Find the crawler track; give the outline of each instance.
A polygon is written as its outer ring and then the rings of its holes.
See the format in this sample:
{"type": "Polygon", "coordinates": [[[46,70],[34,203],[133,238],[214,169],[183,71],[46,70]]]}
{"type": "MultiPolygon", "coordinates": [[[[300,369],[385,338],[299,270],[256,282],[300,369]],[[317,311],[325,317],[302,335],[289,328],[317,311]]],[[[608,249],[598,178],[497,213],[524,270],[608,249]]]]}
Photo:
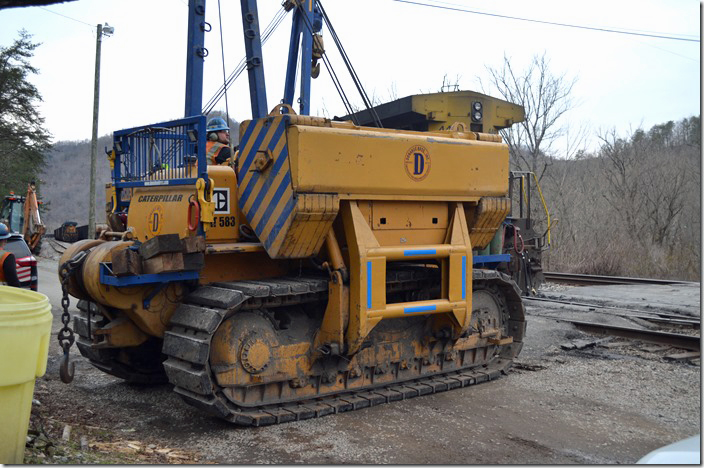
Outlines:
{"type": "MultiPolygon", "coordinates": [[[[446,356],[439,353],[436,357],[442,371],[423,375],[418,364],[420,375],[415,378],[399,377],[391,384],[369,385],[349,391],[330,393],[321,392],[313,398],[274,402],[264,401],[247,406],[236,405],[225,396],[222,389],[216,382],[209,364],[210,346],[213,335],[223,321],[238,311],[269,309],[326,300],[327,294],[327,281],[319,278],[287,278],[257,282],[220,283],[200,288],[190,295],[174,314],[171,321],[172,325],[165,335],[163,351],[168,357],[163,366],[175,391],[187,402],[214,415],[240,425],[259,426],[312,418],[448,390],[496,379],[510,367],[513,359],[520,351],[525,328],[524,309],[517,286],[506,276],[494,271],[475,270],[473,275],[474,287],[501,294],[503,307],[503,321],[514,342],[503,346],[491,345],[464,351],[458,360],[445,362],[446,356]]],[[[401,271],[386,284],[395,285],[397,289],[417,288],[426,279],[420,271],[401,271]]],[[[283,385],[287,382],[266,385],[283,385]]]]}

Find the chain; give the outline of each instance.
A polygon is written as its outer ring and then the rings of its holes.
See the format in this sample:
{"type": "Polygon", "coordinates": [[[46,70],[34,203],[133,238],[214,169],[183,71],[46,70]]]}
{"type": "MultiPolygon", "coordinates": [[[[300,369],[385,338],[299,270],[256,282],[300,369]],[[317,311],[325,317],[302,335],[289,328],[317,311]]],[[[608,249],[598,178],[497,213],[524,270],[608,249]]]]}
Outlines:
{"type": "Polygon", "coordinates": [[[69,311],[70,300],[69,299],[68,284],[71,276],[80,266],[87,255],[85,251],[81,251],[68,261],[61,265],[60,271],[62,292],[62,298],[61,303],[63,311],[61,318],[63,326],[56,335],[63,352],[63,356],[60,367],[60,378],[64,383],[68,383],[72,382],[74,375],[75,363],[69,363],[69,355],[70,349],[75,341],[74,333],[70,326],[71,317],[69,311]]]}

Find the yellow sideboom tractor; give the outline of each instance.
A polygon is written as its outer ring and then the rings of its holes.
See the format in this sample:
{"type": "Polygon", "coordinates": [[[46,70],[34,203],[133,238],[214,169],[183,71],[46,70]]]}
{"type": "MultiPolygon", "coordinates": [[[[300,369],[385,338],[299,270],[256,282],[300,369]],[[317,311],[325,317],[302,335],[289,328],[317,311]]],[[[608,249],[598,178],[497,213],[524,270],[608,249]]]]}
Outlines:
{"type": "MultiPolygon", "coordinates": [[[[460,121],[442,130],[420,131],[386,129],[297,114],[285,102],[263,116],[260,91],[252,92],[253,119],[240,123],[238,152],[230,164],[206,165],[206,118],[201,114],[200,97],[188,92],[184,119],[115,132],[110,158],[114,182],[108,186],[108,221],[111,228],[98,239],[79,241],[64,251],[58,271],[67,293],[79,300],[74,324],[79,351],[96,367],[128,381],[143,383],[169,382],[186,402],[238,425],[264,425],[316,417],[471,385],[501,376],[521,349],[526,326],[520,290],[509,276],[489,268],[478,268],[474,252],[487,247],[509,213],[509,151],[493,127],[479,133],[460,121]]],[[[257,2],[243,0],[245,35],[252,83],[260,82],[253,57],[261,53],[258,31],[250,35],[257,2]]],[[[58,336],[65,353],[61,367],[62,379],[69,382],[74,374],[67,355],[74,338],[64,306],[64,327],[58,336]]],[[[302,25],[319,13],[318,2],[285,2],[302,25]]],[[[190,0],[189,30],[198,31],[202,2],[190,0]]],[[[310,75],[310,44],[303,28],[303,70],[310,75]]],[[[477,100],[487,108],[499,101],[479,94],[477,100]]],[[[196,65],[189,82],[203,80],[196,65]]],[[[189,66],[200,63],[189,47],[189,66]]]]}

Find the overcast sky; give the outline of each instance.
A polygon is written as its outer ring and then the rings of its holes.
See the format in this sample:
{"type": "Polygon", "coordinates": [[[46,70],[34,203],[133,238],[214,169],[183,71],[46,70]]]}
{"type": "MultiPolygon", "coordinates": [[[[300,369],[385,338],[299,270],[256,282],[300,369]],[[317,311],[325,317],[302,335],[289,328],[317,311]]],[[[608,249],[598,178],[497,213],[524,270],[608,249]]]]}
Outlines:
{"type": "MultiPolygon", "coordinates": [[[[594,0],[585,3],[559,0],[505,0],[498,2],[475,0],[411,0],[417,4],[388,0],[327,0],[323,4],[368,94],[381,101],[413,94],[439,91],[445,77],[463,89],[480,91],[478,78],[487,79],[486,67],[501,67],[504,55],[511,57],[514,68],[520,70],[537,54],[547,53],[553,74],[577,78],[573,99],[580,104],[567,116],[571,127],[586,126],[594,132],[614,128],[624,136],[632,130],[700,114],[700,2],[695,0],[594,0]],[[654,38],[647,35],[674,37],[681,40],[654,38]],[[544,22],[568,24],[582,28],[553,25],[544,22]]],[[[0,9],[0,46],[9,46],[23,27],[41,44],[31,62],[41,73],[31,78],[44,98],[40,111],[56,140],[83,140],[91,138],[96,37],[96,24],[109,22],[116,33],[102,42],[99,134],[182,117],[184,112],[187,0],[81,0],[42,7],[0,9]]],[[[290,13],[263,48],[269,109],[282,98],[291,19],[290,13]]],[[[207,49],[203,103],[207,102],[223,81],[217,0],[207,2],[206,18],[213,30],[205,36],[207,49]]],[[[226,75],[230,74],[244,55],[239,1],[221,0],[226,75]]],[[[311,114],[331,117],[346,113],[325,69],[313,84],[311,114]]],[[[228,92],[229,114],[240,121],[251,117],[246,72],[228,92]]],[[[326,50],[349,95],[361,108],[361,101],[346,73],[330,35],[324,32],[326,50]]],[[[259,16],[262,31],[281,7],[278,0],[259,1],[259,16]]],[[[217,108],[225,111],[224,99],[217,108]]]]}

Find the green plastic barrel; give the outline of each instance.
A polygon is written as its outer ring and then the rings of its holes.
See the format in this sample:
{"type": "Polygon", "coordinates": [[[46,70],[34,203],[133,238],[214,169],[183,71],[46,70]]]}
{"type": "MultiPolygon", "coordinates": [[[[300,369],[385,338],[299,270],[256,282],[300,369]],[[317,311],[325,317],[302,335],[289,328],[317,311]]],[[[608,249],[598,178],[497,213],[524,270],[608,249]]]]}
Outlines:
{"type": "Polygon", "coordinates": [[[35,380],[46,372],[48,350],[52,321],[51,307],[48,298],[41,293],[7,286],[0,286],[0,464],[23,464],[25,444],[31,410],[35,380]]]}

